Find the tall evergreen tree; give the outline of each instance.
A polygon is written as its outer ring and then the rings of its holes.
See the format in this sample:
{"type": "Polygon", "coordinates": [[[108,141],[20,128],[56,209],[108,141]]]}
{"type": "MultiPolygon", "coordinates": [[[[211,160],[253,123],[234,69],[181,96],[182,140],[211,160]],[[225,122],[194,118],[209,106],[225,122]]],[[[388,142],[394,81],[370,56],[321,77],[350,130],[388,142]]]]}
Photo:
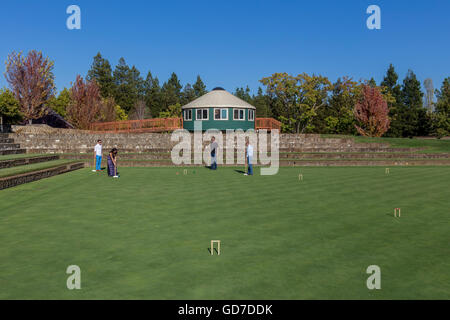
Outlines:
{"type": "Polygon", "coordinates": [[[184,105],[196,99],[197,97],[195,93],[195,89],[188,83],[189,84],[186,84],[181,94],[181,105],[184,105]]]}
{"type": "Polygon", "coordinates": [[[367,83],[370,87],[374,88],[378,86],[377,85],[375,79],[372,77],[367,83]]]}
{"type": "Polygon", "coordinates": [[[246,86],[245,90],[243,87],[237,88],[236,89],[234,93],[234,95],[243,100],[251,104],[252,104],[252,98],[250,94],[250,90],[248,86],[246,86]]]}
{"type": "Polygon", "coordinates": [[[440,137],[447,135],[450,135],[450,76],[443,80],[443,83],[440,90],[436,90],[436,94],[437,100],[435,109],[435,113],[433,115],[433,133],[440,137]]]}
{"type": "Polygon", "coordinates": [[[100,52],[94,57],[94,60],[89,71],[88,70],[87,79],[90,81],[95,80],[100,87],[102,98],[113,97],[115,89],[114,80],[112,73],[112,69],[110,64],[108,60],[103,58],[100,52]]]}
{"type": "Polygon", "coordinates": [[[119,63],[116,67],[113,74],[114,76],[115,92],[114,97],[117,104],[128,113],[132,110],[134,106],[139,99],[144,97],[144,80],[141,78],[140,73],[135,66],[131,68],[127,65],[124,58],[120,58],[119,63]]]}
{"type": "Polygon", "coordinates": [[[430,121],[427,115],[426,110],[423,106],[423,98],[424,94],[421,90],[421,83],[417,79],[416,75],[410,70],[409,70],[403,82],[401,90],[401,100],[402,106],[400,111],[403,128],[402,132],[403,136],[411,136],[428,135],[430,128],[430,121]]]}
{"type": "Polygon", "coordinates": [[[436,111],[439,112],[446,112],[450,115],[450,77],[447,77],[443,82],[440,90],[436,90],[436,95],[437,99],[436,106],[436,111]]]}
{"type": "Polygon", "coordinates": [[[315,125],[319,132],[339,134],[356,134],[354,111],[357,93],[357,83],[350,78],[345,77],[343,78],[338,78],[334,84],[327,105],[318,112],[319,114],[317,121],[318,123],[315,125]]]}
{"type": "Polygon", "coordinates": [[[193,87],[195,95],[197,98],[207,93],[206,86],[203,82],[199,75],[198,74],[196,81],[192,87],[193,87]]]}
{"type": "Polygon", "coordinates": [[[412,70],[409,70],[403,82],[402,89],[402,97],[403,103],[411,108],[423,108],[423,98],[424,94],[421,90],[421,84],[412,70]]]}
{"type": "Polygon", "coordinates": [[[384,87],[385,87],[389,88],[391,92],[396,93],[396,98],[400,97],[400,87],[397,82],[398,82],[398,75],[395,70],[394,66],[391,63],[387,71],[386,75],[380,85],[384,87]]]}
{"type": "Polygon", "coordinates": [[[145,95],[144,81],[140,74],[139,70],[134,66],[130,69],[130,85],[133,90],[133,96],[135,97],[136,101],[140,99],[143,99],[145,95]]]}
{"type": "Polygon", "coordinates": [[[145,96],[144,100],[150,111],[152,117],[158,117],[161,111],[163,111],[162,107],[161,96],[161,89],[159,83],[158,77],[153,77],[150,71],[149,71],[146,78],[144,82],[144,92],[145,96]]]}
{"type": "Polygon", "coordinates": [[[266,95],[264,94],[263,90],[260,86],[258,89],[257,95],[253,97],[253,104],[256,108],[256,117],[260,117],[265,118],[272,117],[272,113],[270,107],[270,98],[266,95]]]}
{"type": "Polygon", "coordinates": [[[130,86],[131,79],[130,68],[126,63],[124,58],[120,58],[118,64],[115,69],[113,74],[114,76],[114,83],[116,88],[114,93],[114,97],[117,104],[127,111],[129,111],[133,105],[132,100],[132,89],[130,86]]]}
{"type": "Polygon", "coordinates": [[[392,101],[388,101],[389,115],[391,122],[390,127],[386,135],[390,136],[399,137],[403,136],[403,119],[402,115],[403,107],[402,100],[401,87],[398,83],[398,75],[395,70],[394,66],[391,63],[388,69],[386,75],[380,85],[384,91],[392,96],[392,101]]]}
{"type": "Polygon", "coordinates": [[[166,111],[170,105],[176,105],[177,103],[181,104],[181,92],[182,86],[176,74],[172,73],[170,79],[169,77],[168,81],[164,83],[161,90],[162,106],[162,111],[166,111]]]}

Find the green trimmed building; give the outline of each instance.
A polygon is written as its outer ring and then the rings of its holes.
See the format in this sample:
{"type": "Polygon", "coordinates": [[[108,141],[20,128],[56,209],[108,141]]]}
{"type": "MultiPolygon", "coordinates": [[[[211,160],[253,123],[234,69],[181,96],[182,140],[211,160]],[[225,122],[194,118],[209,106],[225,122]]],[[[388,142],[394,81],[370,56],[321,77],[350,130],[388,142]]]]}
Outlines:
{"type": "Polygon", "coordinates": [[[183,106],[182,105],[183,128],[190,131],[194,131],[194,121],[202,121],[202,130],[215,129],[221,130],[234,129],[241,129],[245,131],[249,129],[255,129],[255,124],[256,108],[243,100],[226,91],[222,88],[215,88],[210,92],[183,106]]]}

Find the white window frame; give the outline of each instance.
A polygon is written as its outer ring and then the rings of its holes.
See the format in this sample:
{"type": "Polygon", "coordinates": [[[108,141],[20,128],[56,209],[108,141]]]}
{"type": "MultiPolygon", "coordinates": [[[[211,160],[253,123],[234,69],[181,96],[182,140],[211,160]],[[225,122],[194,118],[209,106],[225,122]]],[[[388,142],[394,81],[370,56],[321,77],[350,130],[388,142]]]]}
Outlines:
{"type": "MultiPolygon", "coordinates": [[[[209,108],[197,108],[196,111],[196,120],[199,121],[208,121],[209,119],[209,108]],[[207,110],[207,118],[198,119],[198,111],[201,110],[207,110]]],[[[203,116],[203,111],[202,113],[202,118],[203,116]]]]}
{"type": "Polygon", "coordinates": [[[214,114],[213,119],[216,121],[228,121],[229,117],[229,112],[228,108],[214,108],[214,114]],[[225,110],[226,112],[226,118],[224,118],[216,119],[215,116],[216,110],[219,110],[220,116],[222,116],[222,110],[225,110]]]}
{"type": "Polygon", "coordinates": [[[247,109],[241,108],[233,108],[233,120],[238,121],[245,121],[246,117],[246,113],[245,110],[247,109]],[[243,111],[243,119],[237,118],[235,118],[235,110],[243,111]]]}
{"type": "Polygon", "coordinates": [[[192,109],[185,109],[184,112],[184,121],[192,121],[192,109]],[[188,112],[190,112],[190,118],[187,117],[188,112]]]}
{"type": "Polygon", "coordinates": [[[255,121],[255,110],[251,109],[248,109],[248,121],[255,121]],[[250,114],[252,114],[252,117],[250,117],[250,114]]]}

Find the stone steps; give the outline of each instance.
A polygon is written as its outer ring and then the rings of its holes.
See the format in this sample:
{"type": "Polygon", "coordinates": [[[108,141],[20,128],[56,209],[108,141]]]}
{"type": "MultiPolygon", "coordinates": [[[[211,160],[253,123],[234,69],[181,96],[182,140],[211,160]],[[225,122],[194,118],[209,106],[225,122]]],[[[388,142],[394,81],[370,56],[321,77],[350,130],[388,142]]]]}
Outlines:
{"type": "Polygon", "coordinates": [[[349,147],[351,148],[345,147],[340,148],[318,147],[313,147],[311,148],[280,148],[279,152],[286,152],[309,153],[344,153],[370,153],[370,152],[374,153],[379,152],[388,153],[392,153],[399,152],[397,153],[408,152],[413,152],[422,151],[422,148],[395,148],[385,147],[381,148],[373,147],[349,147]]]}
{"type": "MultiPolygon", "coordinates": [[[[394,159],[450,159],[450,154],[436,154],[414,153],[391,153],[379,152],[377,153],[280,153],[279,156],[280,160],[283,159],[355,159],[387,159],[385,158],[394,159]]],[[[152,153],[119,153],[119,159],[134,160],[171,160],[171,153],[169,152],[162,153],[158,152],[152,153]]],[[[92,154],[60,154],[61,159],[93,160],[94,158],[92,154]]],[[[223,159],[226,159],[227,154],[223,154],[223,159]]],[[[235,152],[233,158],[236,159],[237,155],[235,152]]],[[[193,159],[194,155],[190,157],[193,159]]],[[[106,158],[105,154],[104,158],[106,158]]]]}
{"type": "Polygon", "coordinates": [[[0,150],[0,155],[9,155],[18,154],[22,154],[26,153],[26,150],[24,149],[12,149],[10,150],[0,150]]]}
{"type": "Polygon", "coordinates": [[[9,150],[18,149],[20,148],[20,144],[12,143],[0,143],[0,150],[9,150]]]}
{"type": "MultiPolygon", "coordinates": [[[[12,157],[8,159],[8,157],[0,159],[0,190],[11,187],[68,172],[79,169],[84,167],[84,161],[60,161],[60,155],[54,155],[34,156],[32,155],[24,157],[12,157]],[[39,165],[42,164],[48,163],[48,165],[39,165]]],[[[4,156],[21,154],[25,154],[26,150],[20,148],[20,144],[14,143],[14,140],[7,135],[2,134],[0,137],[0,155],[4,156]]]]}
{"type": "Polygon", "coordinates": [[[280,161],[280,166],[450,166],[450,159],[403,159],[381,160],[356,159],[354,160],[302,160],[280,161]]]}
{"type": "Polygon", "coordinates": [[[19,166],[32,164],[44,162],[52,161],[60,159],[60,155],[49,155],[47,156],[33,156],[21,158],[12,159],[0,160],[0,169],[9,168],[19,166]]]}
{"type": "MultiPolygon", "coordinates": [[[[119,148],[119,166],[131,167],[160,166],[173,166],[171,159],[171,149],[178,142],[171,142],[171,134],[145,133],[139,134],[131,133],[116,134],[112,133],[102,134],[90,134],[77,131],[65,131],[49,134],[11,134],[7,136],[0,136],[0,139],[14,139],[22,148],[26,148],[27,152],[59,155],[61,159],[77,160],[88,166],[94,166],[93,146],[98,138],[103,140],[104,159],[102,165],[106,167],[106,154],[113,147],[119,148]]],[[[384,143],[356,143],[353,138],[335,137],[323,138],[319,135],[309,134],[300,135],[292,134],[280,134],[279,154],[280,166],[366,166],[381,165],[385,166],[404,165],[450,165],[449,154],[437,154],[417,153],[423,148],[394,148],[384,143]]],[[[225,161],[227,152],[232,152],[235,159],[237,151],[225,148],[221,150],[225,161]]],[[[12,143],[12,140],[1,140],[1,143],[12,143]]],[[[202,146],[209,145],[209,141],[204,141],[202,146]]],[[[270,143],[270,137],[266,140],[270,143]]]]}
{"type": "Polygon", "coordinates": [[[376,152],[372,153],[299,153],[294,153],[280,154],[280,159],[387,159],[385,158],[392,159],[450,159],[450,154],[441,154],[411,153],[398,153],[376,152]]]}
{"type": "Polygon", "coordinates": [[[16,175],[4,177],[0,178],[0,190],[12,187],[50,177],[61,174],[84,168],[84,162],[74,162],[76,163],[71,163],[60,165],[53,167],[35,171],[28,172],[16,175]]]}
{"type": "MultiPolygon", "coordinates": [[[[450,166],[450,159],[417,159],[411,158],[413,159],[280,159],[279,164],[280,167],[295,166],[405,166],[418,165],[425,166],[430,165],[434,166],[438,165],[443,166],[450,166]]],[[[122,159],[118,158],[118,167],[157,167],[178,166],[182,167],[195,166],[206,166],[206,164],[194,164],[193,161],[189,164],[174,165],[170,159],[141,160],[137,159],[122,159]]],[[[79,160],[84,162],[86,167],[93,167],[94,163],[93,160],[84,159],[86,160],[79,160]]],[[[242,164],[233,163],[235,164],[222,164],[218,166],[242,166],[242,164]]],[[[102,167],[106,167],[106,162],[105,159],[102,163],[102,167]]],[[[254,166],[260,166],[259,163],[254,166]]]]}
{"type": "Polygon", "coordinates": [[[11,138],[0,137],[0,144],[1,144],[8,143],[6,144],[14,143],[14,140],[11,138]]]}
{"type": "MultiPolygon", "coordinates": [[[[384,147],[380,148],[374,147],[349,147],[351,148],[343,147],[339,148],[323,147],[317,147],[295,148],[280,148],[278,152],[283,153],[354,153],[410,153],[424,150],[421,148],[396,148],[384,147]]],[[[27,148],[29,153],[69,154],[79,153],[80,154],[93,154],[93,148],[62,149],[56,148],[27,148]]],[[[163,148],[147,148],[143,149],[137,148],[118,148],[120,153],[153,153],[158,152],[171,154],[171,149],[163,148]]],[[[106,153],[110,148],[104,148],[103,149],[106,153]]],[[[226,152],[228,149],[221,149],[226,152]]],[[[267,151],[270,152],[270,147],[267,151]]]]}
{"type": "Polygon", "coordinates": [[[0,155],[6,155],[19,154],[26,153],[26,150],[20,148],[20,144],[14,143],[14,139],[10,138],[8,134],[0,134],[0,155]]]}

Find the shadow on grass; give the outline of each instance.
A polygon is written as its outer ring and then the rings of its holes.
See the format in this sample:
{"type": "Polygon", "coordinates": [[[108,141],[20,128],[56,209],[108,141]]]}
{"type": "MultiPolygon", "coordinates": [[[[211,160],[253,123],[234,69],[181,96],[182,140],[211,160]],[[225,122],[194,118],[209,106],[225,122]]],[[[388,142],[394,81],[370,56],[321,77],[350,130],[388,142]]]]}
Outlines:
{"type": "Polygon", "coordinates": [[[246,172],[242,170],[236,169],[234,171],[241,174],[245,174],[246,172]]]}
{"type": "MultiPolygon", "coordinates": [[[[211,256],[211,249],[209,248],[207,248],[208,251],[211,256]]],[[[212,249],[216,252],[217,255],[218,253],[218,252],[216,248],[212,249]]]]}

